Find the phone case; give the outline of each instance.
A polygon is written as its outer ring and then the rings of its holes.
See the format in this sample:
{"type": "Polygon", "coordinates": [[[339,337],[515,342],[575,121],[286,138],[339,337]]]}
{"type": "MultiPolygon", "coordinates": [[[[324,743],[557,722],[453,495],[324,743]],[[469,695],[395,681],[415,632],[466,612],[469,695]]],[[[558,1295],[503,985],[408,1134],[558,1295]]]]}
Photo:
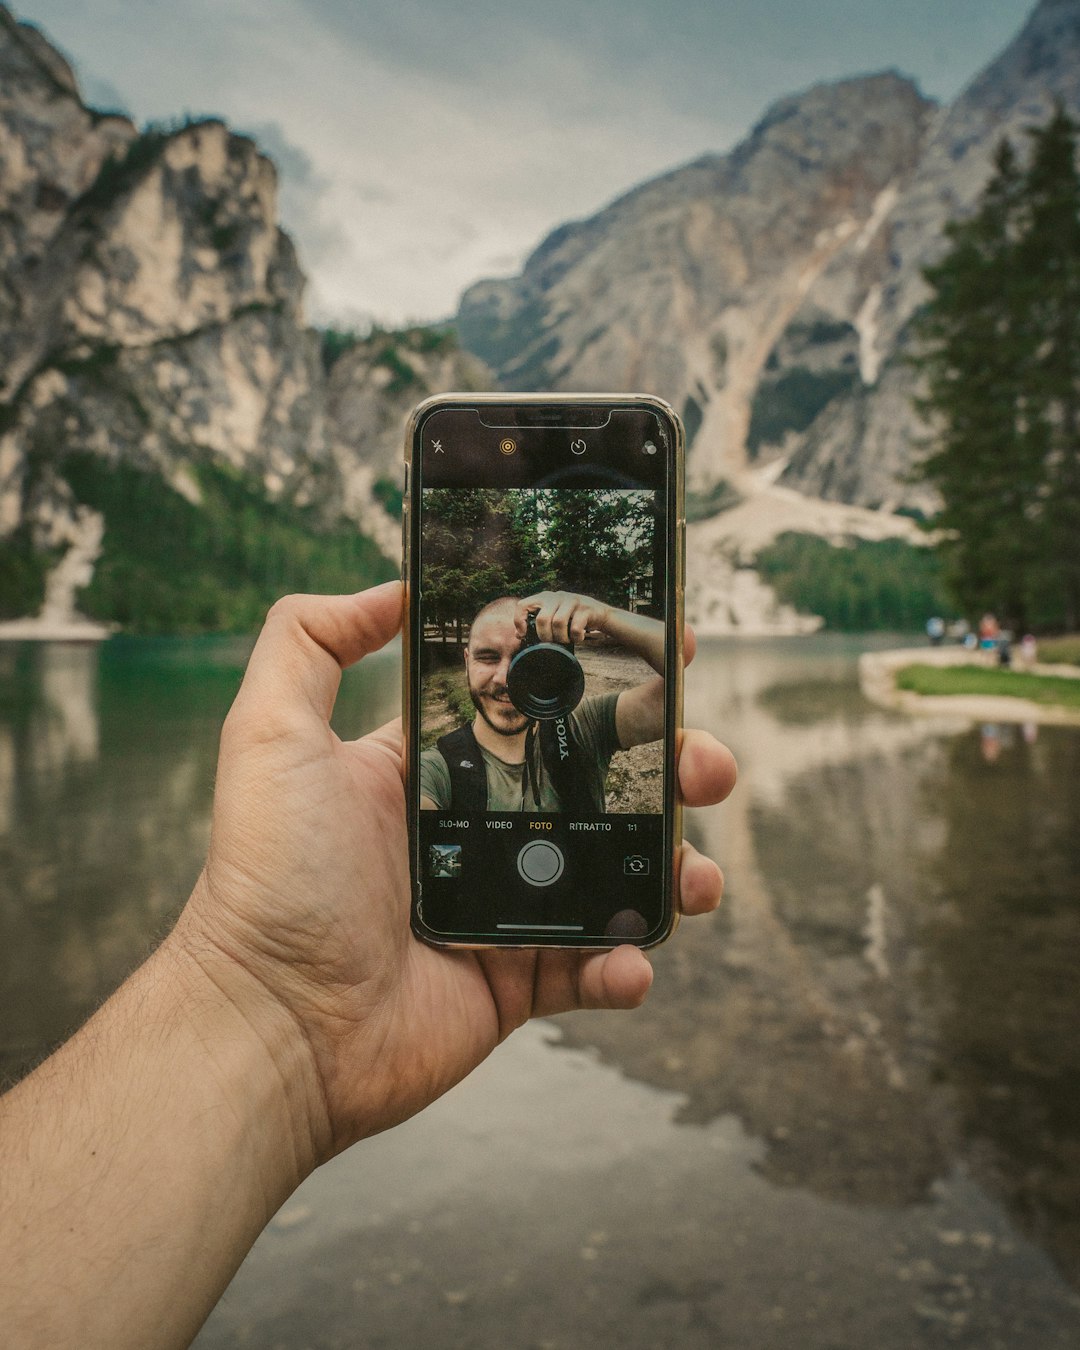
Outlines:
{"type": "Polygon", "coordinates": [[[473,950],[536,948],[605,950],[632,939],[588,940],[460,941],[429,930],[417,914],[415,889],[418,834],[418,795],[411,777],[420,716],[415,687],[415,666],[419,656],[414,643],[413,602],[413,533],[414,497],[417,487],[413,455],[417,432],[430,413],[438,409],[526,404],[532,406],[594,406],[608,403],[654,410],[669,420],[675,431],[674,464],[673,558],[675,571],[673,615],[669,637],[672,652],[669,712],[674,726],[674,770],[676,778],[670,836],[672,840],[668,921],[663,931],[649,940],[634,943],[645,950],[658,945],[669,937],[679,923],[678,897],[682,842],[682,805],[677,783],[677,769],[683,738],[684,635],[685,629],[685,432],[680,418],[663,399],[644,394],[525,394],[511,392],[482,394],[448,393],[429,397],[414,408],[406,425],[404,455],[406,475],[402,527],[403,635],[402,721],[409,838],[412,929],[417,936],[430,945],[442,948],[473,950]]]}

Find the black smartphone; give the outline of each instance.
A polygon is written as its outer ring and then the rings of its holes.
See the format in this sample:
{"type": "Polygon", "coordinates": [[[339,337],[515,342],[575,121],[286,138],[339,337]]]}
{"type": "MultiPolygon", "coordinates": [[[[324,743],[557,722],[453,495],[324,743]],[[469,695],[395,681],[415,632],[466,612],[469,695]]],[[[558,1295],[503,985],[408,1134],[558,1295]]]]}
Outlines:
{"type": "Polygon", "coordinates": [[[406,597],[404,704],[413,930],[430,944],[478,947],[608,947],[624,942],[651,947],[675,926],[679,817],[675,754],[681,722],[684,548],[683,431],[677,415],[661,400],[641,395],[449,395],[421,403],[408,422],[404,542],[406,597]]]}

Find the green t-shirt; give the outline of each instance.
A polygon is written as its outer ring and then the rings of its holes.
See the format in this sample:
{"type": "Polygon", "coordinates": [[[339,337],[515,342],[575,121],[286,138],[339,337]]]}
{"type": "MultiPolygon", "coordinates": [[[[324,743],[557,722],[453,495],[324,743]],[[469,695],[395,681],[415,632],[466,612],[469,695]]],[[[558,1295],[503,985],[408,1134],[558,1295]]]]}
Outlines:
{"type": "MultiPolygon", "coordinates": [[[[586,698],[569,717],[570,734],[577,748],[581,771],[588,776],[590,789],[596,800],[603,800],[603,787],[611,757],[619,748],[616,729],[616,709],[619,693],[610,693],[586,698]]],[[[481,746],[487,780],[487,810],[495,812],[515,812],[523,810],[551,813],[563,809],[546,771],[536,743],[533,753],[540,798],[539,807],[535,803],[525,764],[506,763],[481,746]]],[[[451,778],[445,759],[436,747],[420,754],[420,792],[443,811],[451,808],[451,778]]]]}

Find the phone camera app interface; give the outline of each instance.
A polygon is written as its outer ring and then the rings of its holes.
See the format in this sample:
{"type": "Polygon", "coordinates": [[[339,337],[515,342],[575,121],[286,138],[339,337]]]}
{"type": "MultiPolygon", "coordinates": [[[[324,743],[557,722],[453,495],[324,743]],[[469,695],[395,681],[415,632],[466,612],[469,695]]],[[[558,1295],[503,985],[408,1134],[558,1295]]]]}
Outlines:
{"type": "Polygon", "coordinates": [[[435,413],[438,429],[425,429],[420,469],[418,687],[420,733],[414,779],[418,784],[421,859],[420,912],[430,930],[458,935],[642,936],[657,927],[661,917],[665,808],[672,790],[667,738],[668,698],[669,457],[657,449],[667,442],[655,415],[636,409],[611,426],[574,432],[555,427],[488,428],[464,410],[435,413]]]}

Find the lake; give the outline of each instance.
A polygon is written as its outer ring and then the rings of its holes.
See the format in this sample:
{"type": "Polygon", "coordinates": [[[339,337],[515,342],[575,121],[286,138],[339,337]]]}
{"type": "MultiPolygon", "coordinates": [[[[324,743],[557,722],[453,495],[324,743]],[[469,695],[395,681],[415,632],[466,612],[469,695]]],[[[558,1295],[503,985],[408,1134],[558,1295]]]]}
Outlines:
{"type": "MultiPolygon", "coordinates": [[[[821,635],[809,638],[703,641],[687,679],[687,722],[714,728],[740,758],[740,787],[725,807],[688,813],[687,836],[723,862],[729,886],[719,915],[686,923],[655,956],[657,979],[646,1007],[633,1014],[574,1014],[519,1031],[475,1075],[418,1118],[341,1156],[306,1182],[264,1234],[196,1343],[201,1347],[508,1346],[866,1347],[1075,1347],[1080,1334],[1080,731],[908,718],[867,704],[857,687],[857,654],[898,640],[821,635]]],[[[218,728],[242,674],[248,639],[114,639],[102,647],[0,644],[0,1071],[10,1078],[35,1061],[106,995],[166,928],[194,881],[206,846],[218,728]]],[[[393,650],[346,674],[334,725],[356,735],[396,714],[400,664],[393,650]]]]}

